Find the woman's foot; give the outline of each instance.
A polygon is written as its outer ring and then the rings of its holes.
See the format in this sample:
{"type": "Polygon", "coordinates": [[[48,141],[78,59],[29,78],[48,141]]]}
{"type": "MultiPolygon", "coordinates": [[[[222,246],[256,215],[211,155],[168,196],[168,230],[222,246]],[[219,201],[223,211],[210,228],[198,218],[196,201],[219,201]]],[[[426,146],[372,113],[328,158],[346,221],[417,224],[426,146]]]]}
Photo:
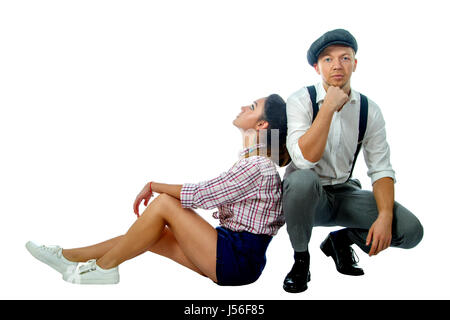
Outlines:
{"type": "Polygon", "coordinates": [[[77,266],[77,262],[73,262],[68,260],[63,256],[62,252],[62,248],[58,246],[51,246],[39,245],[31,241],[28,241],[25,246],[32,256],[51,267],[60,273],[64,275],[68,270],[77,266]]]}
{"type": "Polygon", "coordinates": [[[63,278],[65,281],[76,284],[117,284],[120,279],[118,270],[118,266],[110,269],[103,269],[96,264],[96,260],[92,259],[87,262],[83,263],[78,263],[76,267],[70,268],[65,274],[63,278]]]}

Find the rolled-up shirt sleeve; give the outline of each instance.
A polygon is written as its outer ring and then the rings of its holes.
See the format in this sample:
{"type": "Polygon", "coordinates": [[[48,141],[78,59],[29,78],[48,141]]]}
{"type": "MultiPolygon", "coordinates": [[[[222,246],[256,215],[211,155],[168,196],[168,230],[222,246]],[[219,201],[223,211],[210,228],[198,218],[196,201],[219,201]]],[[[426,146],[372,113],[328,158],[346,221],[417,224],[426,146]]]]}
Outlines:
{"type": "Polygon", "coordinates": [[[246,160],[242,159],[228,171],[213,179],[194,184],[190,183],[183,184],[180,197],[182,208],[192,208],[211,209],[216,208],[222,205],[241,201],[255,196],[258,192],[262,177],[261,171],[257,165],[246,160]]]}
{"type": "Polygon", "coordinates": [[[389,177],[396,181],[395,174],[390,161],[390,148],[386,138],[385,122],[380,109],[372,100],[368,108],[372,108],[371,117],[368,121],[368,127],[363,142],[364,157],[368,169],[367,174],[370,177],[372,184],[378,180],[385,177],[389,177]]]}
{"type": "Polygon", "coordinates": [[[305,100],[300,98],[304,95],[308,95],[306,89],[300,93],[300,97],[296,96],[292,96],[288,98],[286,107],[288,127],[287,142],[287,149],[295,166],[300,169],[310,169],[316,166],[318,162],[311,162],[305,159],[299,146],[298,143],[299,138],[311,127],[312,119],[312,108],[311,103],[306,105],[299,100],[305,100]]]}

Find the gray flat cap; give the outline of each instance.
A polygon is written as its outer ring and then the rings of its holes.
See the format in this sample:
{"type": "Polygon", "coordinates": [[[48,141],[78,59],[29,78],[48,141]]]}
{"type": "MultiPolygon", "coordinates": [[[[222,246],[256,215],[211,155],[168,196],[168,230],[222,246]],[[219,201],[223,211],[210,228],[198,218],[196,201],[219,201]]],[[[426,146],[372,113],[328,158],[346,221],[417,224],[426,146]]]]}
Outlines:
{"type": "Polygon", "coordinates": [[[358,47],[357,42],[355,38],[346,30],[342,29],[334,29],[336,30],[329,31],[324,34],[315,41],[311,45],[307,53],[307,57],[308,63],[312,66],[316,63],[321,52],[326,48],[331,45],[336,45],[338,44],[352,47],[356,54],[358,47]]]}

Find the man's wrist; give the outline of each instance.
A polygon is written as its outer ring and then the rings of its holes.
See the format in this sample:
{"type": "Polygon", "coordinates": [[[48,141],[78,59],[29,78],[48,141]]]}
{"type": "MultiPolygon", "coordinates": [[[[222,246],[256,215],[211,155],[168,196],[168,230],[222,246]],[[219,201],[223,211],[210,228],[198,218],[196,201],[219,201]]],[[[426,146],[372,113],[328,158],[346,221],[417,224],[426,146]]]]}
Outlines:
{"type": "Polygon", "coordinates": [[[337,107],[330,102],[328,101],[324,101],[320,109],[319,108],[319,112],[322,111],[326,113],[329,117],[332,117],[336,111],[337,109],[337,107]]]}
{"type": "Polygon", "coordinates": [[[383,210],[379,212],[378,217],[378,218],[389,219],[392,221],[393,217],[393,210],[383,210]]]}

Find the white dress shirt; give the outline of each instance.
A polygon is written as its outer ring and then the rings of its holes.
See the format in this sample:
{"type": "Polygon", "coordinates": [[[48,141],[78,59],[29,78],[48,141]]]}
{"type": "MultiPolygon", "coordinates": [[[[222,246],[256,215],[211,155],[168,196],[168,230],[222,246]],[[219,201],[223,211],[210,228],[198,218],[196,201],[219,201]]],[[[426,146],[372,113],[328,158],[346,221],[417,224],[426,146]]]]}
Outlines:
{"type": "MultiPolygon", "coordinates": [[[[360,94],[352,89],[349,100],[340,111],[334,113],[329,132],[325,149],[322,158],[317,162],[311,162],[305,159],[298,145],[298,139],[310,128],[312,121],[312,105],[307,88],[303,87],[291,95],[287,101],[287,112],[288,128],[287,145],[292,161],[286,170],[285,177],[296,169],[312,169],[319,175],[322,185],[329,185],[343,183],[348,179],[351,169],[357,145],[359,128],[360,94]]],[[[385,124],[380,108],[368,98],[368,113],[367,126],[362,146],[364,157],[368,170],[367,174],[371,178],[372,184],[377,180],[384,177],[390,177],[395,180],[395,174],[390,162],[390,150],[386,139],[385,124]]],[[[317,93],[316,101],[320,109],[325,97],[326,92],[321,82],[315,85],[317,93]]]]}

